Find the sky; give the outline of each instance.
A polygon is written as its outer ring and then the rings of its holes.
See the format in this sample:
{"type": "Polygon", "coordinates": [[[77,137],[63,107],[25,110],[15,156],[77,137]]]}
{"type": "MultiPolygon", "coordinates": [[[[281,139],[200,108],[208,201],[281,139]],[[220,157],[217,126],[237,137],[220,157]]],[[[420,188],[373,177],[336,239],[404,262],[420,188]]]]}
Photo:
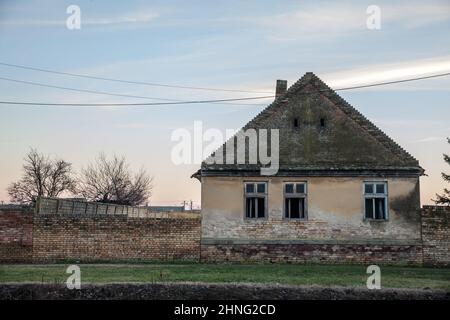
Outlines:
{"type": "MultiPolygon", "coordinates": [[[[0,62],[86,75],[174,85],[240,90],[248,92],[197,90],[112,82],[53,74],[0,65],[0,100],[64,103],[102,103],[157,102],[148,98],[191,100],[222,99],[273,95],[276,79],[287,79],[290,86],[307,71],[314,72],[333,88],[340,88],[450,72],[450,1],[268,1],[260,0],[238,1],[17,1],[1,0],[0,5],[0,62]],[[11,79],[51,85],[145,97],[141,98],[114,96],[49,88],[11,81],[11,79]],[[66,11],[71,4],[80,7],[81,29],[69,29],[65,21],[72,15],[66,11]],[[380,9],[379,28],[368,28],[367,19],[373,17],[370,4],[380,9]]],[[[170,139],[173,131],[179,128],[193,129],[194,121],[202,121],[203,128],[239,129],[265,107],[272,99],[262,99],[233,104],[172,105],[144,107],[65,107],[0,105],[0,201],[8,202],[7,186],[20,177],[23,160],[30,147],[70,162],[78,172],[95,159],[99,153],[125,155],[134,170],[143,167],[155,178],[151,205],[175,205],[192,200],[197,207],[200,202],[200,183],[189,176],[198,169],[199,163],[176,165],[171,158],[171,151],[176,143],[170,139]]],[[[450,136],[450,76],[391,85],[343,91],[338,93],[417,159],[428,175],[421,177],[421,202],[426,205],[446,186],[439,173],[450,170],[443,160],[443,153],[450,153],[446,138],[450,136]]]]}

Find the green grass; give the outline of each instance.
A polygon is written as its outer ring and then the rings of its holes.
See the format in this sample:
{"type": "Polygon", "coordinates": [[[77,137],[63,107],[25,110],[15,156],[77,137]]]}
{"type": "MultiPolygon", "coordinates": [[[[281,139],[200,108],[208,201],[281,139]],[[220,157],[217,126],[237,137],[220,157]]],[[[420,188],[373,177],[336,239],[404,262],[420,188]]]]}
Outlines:
{"type": "MultiPolygon", "coordinates": [[[[127,282],[140,283],[148,283],[161,281],[172,282],[182,281],[209,282],[233,282],[274,283],[300,285],[345,286],[358,286],[365,287],[367,278],[366,266],[344,265],[303,265],[281,264],[276,265],[262,264],[243,265],[239,264],[140,264],[133,265],[127,264],[79,264],[81,271],[81,277],[82,283],[123,283],[127,282]]],[[[450,269],[443,269],[408,267],[381,266],[381,287],[404,288],[435,288],[450,289],[450,269]]],[[[0,265],[0,283],[15,282],[25,282],[46,283],[65,282],[68,276],[65,272],[68,265],[61,264],[57,265],[0,265]]]]}

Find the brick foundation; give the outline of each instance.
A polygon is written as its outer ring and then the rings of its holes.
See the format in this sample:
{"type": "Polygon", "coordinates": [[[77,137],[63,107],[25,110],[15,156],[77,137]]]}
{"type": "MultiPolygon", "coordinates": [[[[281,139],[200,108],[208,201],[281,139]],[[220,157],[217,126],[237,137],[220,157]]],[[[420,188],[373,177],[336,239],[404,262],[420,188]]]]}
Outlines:
{"type": "Polygon", "coordinates": [[[275,263],[279,262],[300,263],[349,264],[363,264],[374,263],[394,265],[420,265],[422,262],[422,249],[421,245],[380,245],[358,244],[202,244],[201,249],[201,262],[270,262],[275,263]]]}

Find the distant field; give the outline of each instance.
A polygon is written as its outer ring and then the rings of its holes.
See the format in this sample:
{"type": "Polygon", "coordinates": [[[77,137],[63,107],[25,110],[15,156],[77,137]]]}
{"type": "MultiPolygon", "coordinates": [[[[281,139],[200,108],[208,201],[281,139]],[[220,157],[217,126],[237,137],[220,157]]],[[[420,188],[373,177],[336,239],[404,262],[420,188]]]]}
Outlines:
{"type": "MultiPolygon", "coordinates": [[[[218,265],[210,264],[79,264],[81,271],[81,283],[140,283],[163,282],[200,282],[223,283],[236,282],[259,283],[273,283],[299,285],[348,286],[365,287],[367,278],[366,267],[362,266],[346,265],[295,265],[289,264],[273,265],[263,264],[259,265],[223,264],[218,265]]],[[[381,286],[385,288],[421,288],[450,289],[450,268],[438,269],[430,268],[381,266],[381,286]]],[[[56,265],[0,265],[0,283],[22,282],[45,283],[65,282],[68,276],[65,272],[68,265],[58,264],[56,265]]]]}

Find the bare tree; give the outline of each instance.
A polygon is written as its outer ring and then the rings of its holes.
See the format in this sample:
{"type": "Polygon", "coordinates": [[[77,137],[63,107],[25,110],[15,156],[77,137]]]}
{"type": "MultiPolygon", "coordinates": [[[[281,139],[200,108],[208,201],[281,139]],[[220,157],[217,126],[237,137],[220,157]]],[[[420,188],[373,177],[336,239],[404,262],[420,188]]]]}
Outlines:
{"type": "Polygon", "coordinates": [[[30,203],[35,201],[37,197],[41,196],[50,197],[56,197],[65,192],[74,192],[76,184],[73,176],[71,164],[61,159],[51,159],[32,148],[24,159],[23,174],[21,179],[10,184],[8,191],[11,201],[21,203],[30,203]]]}
{"type": "Polygon", "coordinates": [[[108,159],[104,154],[100,154],[94,163],[92,163],[82,170],[78,190],[80,194],[89,200],[94,201],[127,205],[139,205],[146,202],[151,195],[152,185],[152,179],[144,169],[142,169],[136,173],[132,173],[124,157],[113,156],[112,159],[108,159]]]}

